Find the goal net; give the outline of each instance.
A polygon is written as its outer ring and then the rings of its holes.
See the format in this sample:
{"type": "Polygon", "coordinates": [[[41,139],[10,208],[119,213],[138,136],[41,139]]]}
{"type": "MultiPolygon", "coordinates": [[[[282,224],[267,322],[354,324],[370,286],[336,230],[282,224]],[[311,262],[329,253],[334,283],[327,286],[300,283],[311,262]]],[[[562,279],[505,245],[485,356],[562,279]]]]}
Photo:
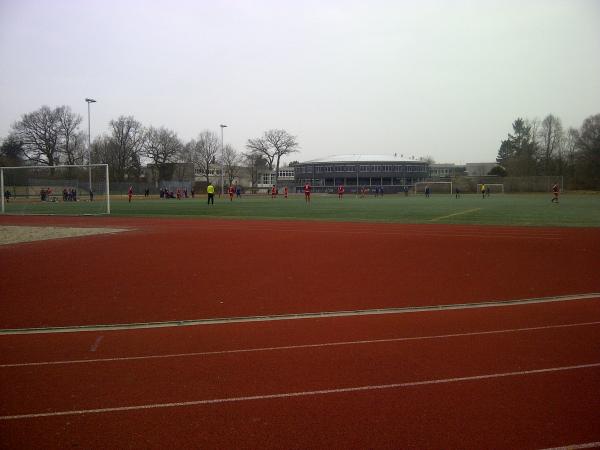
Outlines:
{"type": "MultiPolygon", "coordinates": [[[[504,184],[498,183],[495,184],[491,184],[485,183],[485,186],[489,193],[504,193],[504,184]]],[[[477,184],[477,193],[481,194],[482,192],[482,188],[483,184],[479,183],[481,184],[477,184]]]]}
{"type": "Polygon", "coordinates": [[[433,193],[444,194],[452,194],[452,182],[417,182],[414,186],[414,190],[415,194],[422,194],[426,192],[426,188],[429,187],[429,192],[433,194],[433,193]]]}
{"type": "Polygon", "coordinates": [[[2,204],[1,213],[8,214],[98,215],[110,213],[110,202],[108,172],[108,164],[92,164],[92,165],[0,167],[0,184],[2,196],[2,204]]]}

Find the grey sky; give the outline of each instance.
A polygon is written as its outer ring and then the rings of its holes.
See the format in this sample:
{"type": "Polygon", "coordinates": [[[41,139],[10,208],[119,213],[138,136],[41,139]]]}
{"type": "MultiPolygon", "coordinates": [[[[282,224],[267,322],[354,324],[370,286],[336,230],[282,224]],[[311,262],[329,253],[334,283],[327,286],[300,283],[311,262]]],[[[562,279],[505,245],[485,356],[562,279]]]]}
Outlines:
{"type": "Polygon", "coordinates": [[[224,141],[243,151],[245,142],[271,128],[282,128],[298,136],[302,151],[291,159],[307,160],[331,154],[361,153],[433,156],[436,162],[477,162],[494,160],[500,143],[517,117],[542,118],[550,112],[561,118],[565,126],[579,127],[585,118],[600,111],[600,0],[494,1],[228,1],[0,0],[0,138],[22,114],[44,106],[68,105],[83,116],[87,130],[86,96],[99,100],[92,107],[92,136],[107,132],[108,120],[130,114],[147,126],[166,126],[188,141],[206,128],[219,133],[219,123],[227,124],[224,141]]]}

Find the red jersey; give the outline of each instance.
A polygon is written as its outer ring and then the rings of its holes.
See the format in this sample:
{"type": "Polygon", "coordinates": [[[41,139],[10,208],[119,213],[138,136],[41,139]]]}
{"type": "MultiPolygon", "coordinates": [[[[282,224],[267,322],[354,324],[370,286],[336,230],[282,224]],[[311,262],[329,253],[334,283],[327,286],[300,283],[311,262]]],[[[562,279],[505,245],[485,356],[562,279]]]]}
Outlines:
{"type": "Polygon", "coordinates": [[[231,185],[228,189],[228,191],[229,195],[233,195],[235,192],[235,188],[232,186],[231,185]]]}
{"type": "Polygon", "coordinates": [[[133,193],[133,189],[131,186],[128,191],[128,195],[131,196],[133,193]]]}
{"type": "Polygon", "coordinates": [[[276,187],[272,187],[272,192],[271,190],[272,195],[276,195],[277,192],[276,187]]]}
{"type": "Polygon", "coordinates": [[[340,185],[338,188],[338,192],[339,194],[343,194],[345,190],[344,188],[345,187],[340,185]]]}
{"type": "Polygon", "coordinates": [[[310,184],[306,184],[304,187],[304,193],[306,194],[310,194],[311,192],[311,188],[310,184]]]}

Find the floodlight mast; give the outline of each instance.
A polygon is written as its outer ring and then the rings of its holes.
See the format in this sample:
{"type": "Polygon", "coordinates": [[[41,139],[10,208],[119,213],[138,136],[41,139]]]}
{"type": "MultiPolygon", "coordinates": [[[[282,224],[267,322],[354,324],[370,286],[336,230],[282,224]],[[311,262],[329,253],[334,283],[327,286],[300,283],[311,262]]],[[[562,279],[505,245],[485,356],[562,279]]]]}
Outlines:
{"type": "Polygon", "coordinates": [[[220,195],[223,194],[224,190],[224,155],[223,134],[223,129],[227,127],[227,125],[223,124],[220,125],[221,131],[221,188],[220,195]]]}
{"type": "Polygon", "coordinates": [[[96,102],[96,100],[91,98],[84,98],[88,106],[88,155],[89,177],[89,190],[90,200],[93,198],[91,166],[91,138],[90,115],[90,104],[96,102]]]}

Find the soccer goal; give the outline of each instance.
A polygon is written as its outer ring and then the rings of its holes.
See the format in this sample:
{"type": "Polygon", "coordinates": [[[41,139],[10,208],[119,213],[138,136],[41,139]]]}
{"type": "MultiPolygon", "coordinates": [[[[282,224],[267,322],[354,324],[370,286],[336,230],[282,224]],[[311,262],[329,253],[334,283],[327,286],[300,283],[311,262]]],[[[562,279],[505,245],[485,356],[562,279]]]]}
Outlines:
{"type": "Polygon", "coordinates": [[[108,164],[94,164],[88,165],[29,166],[11,167],[0,167],[0,192],[2,193],[1,210],[2,214],[15,214],[92,215],[110,214],[110,196],[108,172],[108,164]]]}
{"type": "Polygon", "coordinates": [[[425,193],[428,186],[430,194],[431,193],[452,194],[452,182],[444,182],[438,181],[436,182],[419,182],[415,183],[414,188],[414,193],[416,194],[421,193],[425,193]]]}
{"type": "MultiPolygon", "coordinates": [[[[504,193],[504,184],[500,183],[491,184],[485,183],[486,190],[487,189],[489,189],[489,193],[504,193]]],[[[482,193],[481,189],[483,185],[483,184],[479,183],[481,184],[477,184],[477,193],[481,194],[482,193]]]]}

